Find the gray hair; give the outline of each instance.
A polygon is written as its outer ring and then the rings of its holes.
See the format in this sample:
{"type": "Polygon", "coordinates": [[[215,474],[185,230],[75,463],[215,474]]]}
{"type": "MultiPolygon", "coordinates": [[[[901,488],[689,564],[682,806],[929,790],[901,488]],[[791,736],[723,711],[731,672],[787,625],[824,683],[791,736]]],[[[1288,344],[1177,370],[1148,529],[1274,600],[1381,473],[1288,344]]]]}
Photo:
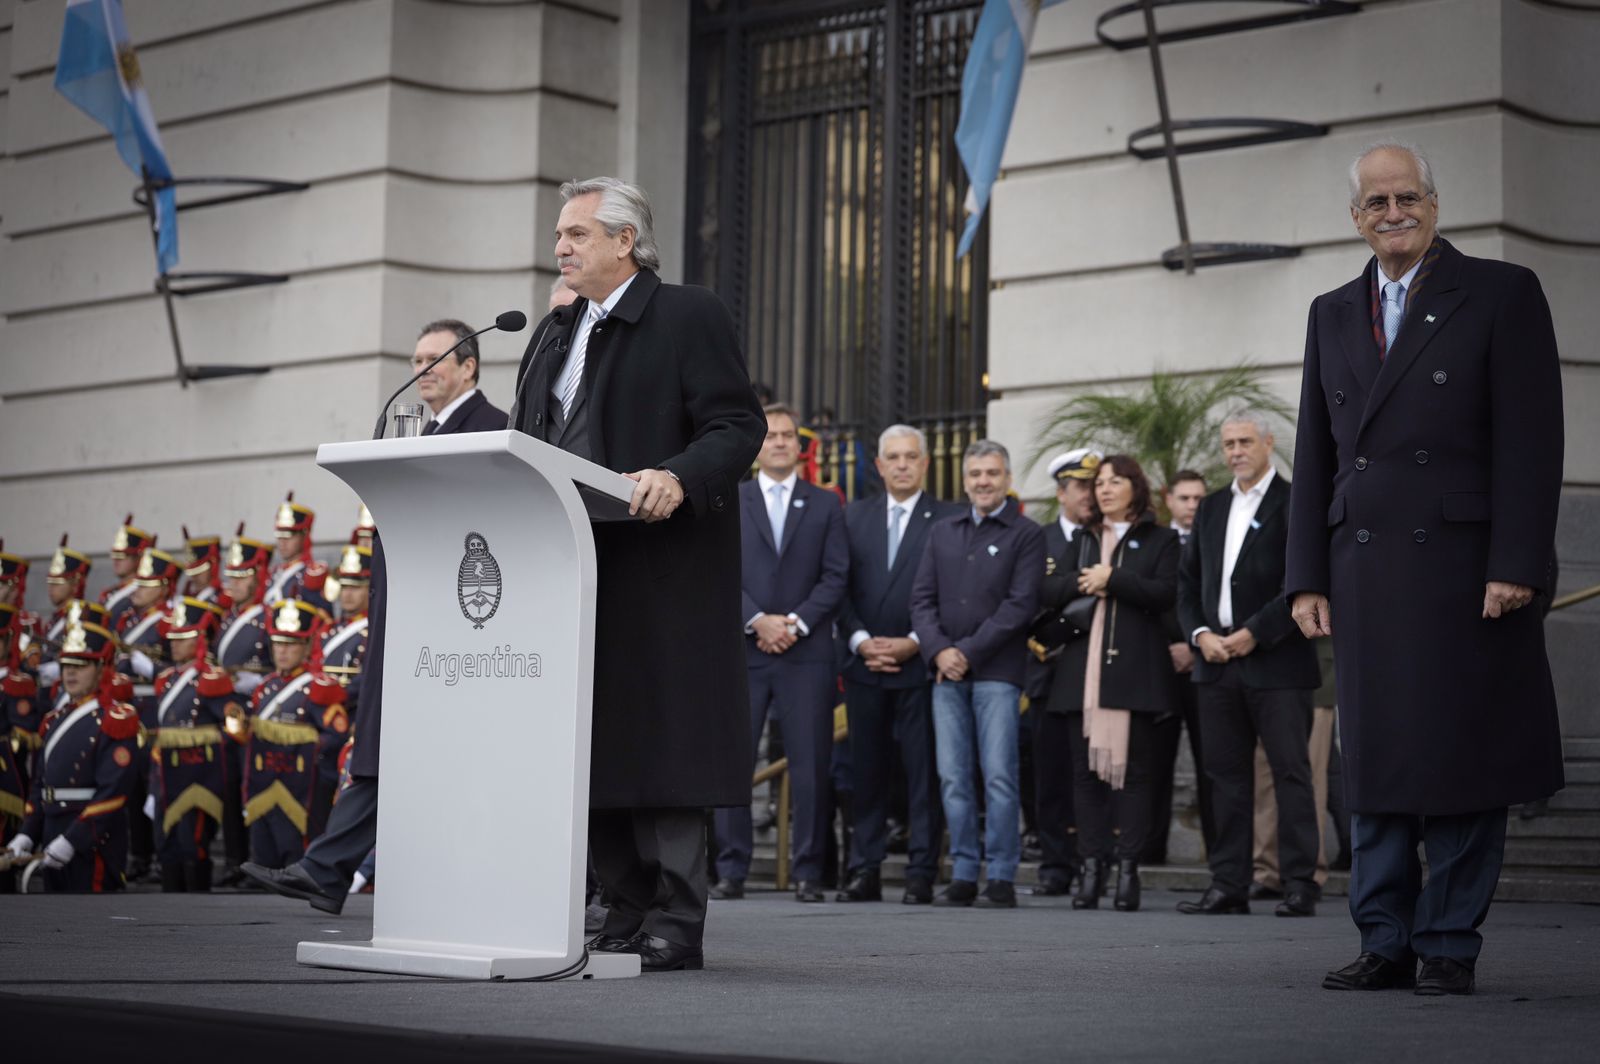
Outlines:
{"type": "Polygon", "coordinates": [[[1008,449],[996,441],[985,439],[976,440],[966,448],[963,455],[963,469],[967,462],[973,459],[993,455],[1000,455],[1007,473],[1011,470],[1008,449]]]}
{"type": "Polygon", "coordinates": [[[926,437],[922,430],[906,424],[894,424],[883,430],[880,434],[878,441],[878,455],[882,456],[888,441],[895,438],[910,436],[915,438],[919,449],[923,454],[927,453],[926,437]]]}
{"type": "Polygon", "coordinates": [[[1249,424],[1257,430],[1262,437],[1273,435],[1270,422],[1266,414],[1251,408],[1241,407],[1230,411],[1223,418],[1220,424],[1224,426],[1231,424],[1249,424]]]}
{"type": "Polygon", "coordinates": [[[632,228],[634,232],[632,259],[639,269],[660,270],[660,257],[653,231],[653,216],[647,194],[637,186],[612,177],[598,177],[585,180],[574,180],[563,183],[559,190],[564,202],[580,196],[596,193],[601,198],[594,217],[605,229],[608,235],[614,237],[624,228],[632,228]]]}
{"type": "Polygon", "coordinates": [[[1410,155],[1416,163],[1419,176],[1423,186],[1423,192],[1428,195],[1437,195],[1431,165],[1428,160],[1415,145],[1398,141],[1379,141],[1368,145],[1354,158],[1349,167],[1350,202],[1352,206],[1358,206],[1361,193],[1360,176],[1360,164],[1373,153],[1384,150],[1399,151],[1410,155]]]}

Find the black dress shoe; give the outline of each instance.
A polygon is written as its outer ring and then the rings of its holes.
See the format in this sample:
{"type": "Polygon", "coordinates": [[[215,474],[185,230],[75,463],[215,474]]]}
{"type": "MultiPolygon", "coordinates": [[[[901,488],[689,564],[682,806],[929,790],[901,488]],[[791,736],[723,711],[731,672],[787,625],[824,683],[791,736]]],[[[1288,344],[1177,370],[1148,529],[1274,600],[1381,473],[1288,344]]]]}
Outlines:
{"type": "Polygon", "coordinates": [[[587,941],[586,948],[592,952],[616,953],[621,952],[632,952],[631,947],[632,938],[622,938],[603,933],[599,933],[587,941]]]}
{"type": "Polygon", "coordinates": [[[1014,885],[1011,881],[999,880],[989,880],[982,894],[976,900],[976,907],[988,909],[1016,909],[1018,904],[1014,885]]]}
{"type": "Polygon", "coordinates": [[[1343,968],[1328,972],[1322,983],[1323,988],[1332,990],[1375,991],[1395,988],[1406,989],[1415,986],[1414,959],[1408,959],[1402,963],[1397,963],[1372,952],[1362,952],[1354,962],[1343,968]]]}
{"type": "Polygon", "coordinates": [[[714,899],[723,900],[737,900],[745,897],[744,881],[740,879],[721,878],[709,890],[709,896],[714,899]]]}
{"type": "Polygon", "coordinates": [[[272,869],[250,862],[245,862],[240,869],[250,881],[265,889],[286,897],[305,900],[318,910],[334,914],[340,914],[345,900],[344,896],[336,897],[325,892],[297,863],[282,869],[272,869]]]}
{"type": "Polygon", "coordinates": [[[835,896],[837,902],[869,902],[882,900],[881,878],[877,870],[861,870],[854,874],[844,888],[835,896]]]}
{"type": "Polygon", "coordinates": [[[1284,892],[1278,888],[1269,887],[1259,882],[1252,882],[1248,892],[1248,900],[1267,900],[1280,899],[1284,897],[1284,892]]]}
{"type": "Polygon", "coordinates": [[[1247,898],[1235,895],[1230,895],[1215,887],[1207,889],[1200,899],[1196,901],[1187,900],[1178,903],[1177,909],[1180,913],[1212,915],[1239,914],[1249,914],[1250,910],[1247,898]]]}
{"type": "Polygon", "coordinates": [[[1474,968],[1453,958],[1425,958],[1415,981],[1415,994],[1423,996],[1466,995],[1474,993],[1475,984],[1474,968]]]}
{"type": "Polygon", "coordinates": [[[702,948],[680,945],[641,931],[626,943],[625,952],[637,953],[641,959],[641,970],[645,972],[661,972],[681,970],[702,970],[704,965],[702,948]]]}
{"type": "Polygon", "coordinates": [[[933,901],[934,906],[945,907],[970,907],[977,898],[977,886],[974,881],[960,880],[953,880],[933,901]]]}
{"type": "Polygon", "coordinates": [[[1141,898],[1141,884],[1137,860],[1121,860],[1119,864],[1118,876],[1115,891],[1114,906],[1117,911],[1135,912],[1140,908],[1141,898]]]}
{"type": "Polygon", "coordinates": [[[223,871],[215,880],[215,885],[221,887],[238,887],[247,880],[239,864],[225,864],[223,871]]]}
{"type": "Polygon", "coordinates": [[[901,904],[912,905],[922,905],[931,904],[933,900],[932,882],[923,878],[907,878],[901,904]]]}
{"type": "Polygon", "coordinates": [[[1316,897],[1309,892],[1297,890],[1291,890],[1282,902],[1275,907],[1274,914],[1279,917],[1314,917],[1316,912],[1316,897]]]}
{"type": "Polygon", "coordinates": [[[1103,858],[1084,858],[1077,894],[1073,897],[1072,906],[1075,910],[1097,909],[1100,898],[1104,892],[1107,870],[1107,863],[1103,858]]]}
{"type": "Polygon", "coordinates": [[[795,900],[804,903],[819,903],[825,901],[825,893],[820,882],[805,880],[801,880],[796,882],[795,891],[795,900]]]}
{"type": "Polygon", "coordinates": [[[609,914],[609,909],[597,900],[586,904],[584,918],[584,930],[586,934],[593,935],[602,931],[609,914]]]}
{"type": "Polygon", "coordinates": [[[1070,893],[1072,889],[1070,879],[1057,876],[1043,877],[1033,889],[1032,893],[1036,896],[1064,896],[1070,893]]]}

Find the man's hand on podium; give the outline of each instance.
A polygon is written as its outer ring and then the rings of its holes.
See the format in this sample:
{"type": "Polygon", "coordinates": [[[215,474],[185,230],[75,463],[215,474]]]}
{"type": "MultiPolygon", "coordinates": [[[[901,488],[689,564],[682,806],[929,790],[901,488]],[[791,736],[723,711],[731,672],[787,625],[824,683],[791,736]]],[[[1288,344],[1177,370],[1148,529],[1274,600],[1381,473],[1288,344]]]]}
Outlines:
{"type": "Polygon", "coordinates": [[[684,496],[683,488],[676,477],[666,470],[650,469],[624,474],[638,483],[630,502],[629,516],[640,516],[648,523],[663,520],[671,516],[681,503],[684,496]]]}

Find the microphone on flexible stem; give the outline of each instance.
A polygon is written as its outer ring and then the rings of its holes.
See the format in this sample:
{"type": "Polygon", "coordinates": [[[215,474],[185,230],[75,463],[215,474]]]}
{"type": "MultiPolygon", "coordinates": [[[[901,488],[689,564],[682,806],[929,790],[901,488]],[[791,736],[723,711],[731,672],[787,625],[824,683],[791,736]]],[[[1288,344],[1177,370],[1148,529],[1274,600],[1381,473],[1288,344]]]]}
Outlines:
{"type": "Polygon", "coordinates": [[[517,333],[527,326],[527,317],[522,311],[511,310],[500,314],[492,325],[464,337],[414,375],[392,394],[381,408],[372,439],[377,440],[383,438],[387,428],[390,407],[403,392],[468,341],[489,331],[498,330],[517,333]]]}

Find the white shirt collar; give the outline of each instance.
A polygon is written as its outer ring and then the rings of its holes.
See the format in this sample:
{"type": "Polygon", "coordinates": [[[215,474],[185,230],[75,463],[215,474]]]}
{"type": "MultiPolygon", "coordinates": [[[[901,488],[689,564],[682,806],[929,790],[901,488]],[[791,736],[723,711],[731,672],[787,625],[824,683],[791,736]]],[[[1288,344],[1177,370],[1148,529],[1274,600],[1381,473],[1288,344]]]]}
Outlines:
{"type": "Polygon", "coordinates": [[[1247,492],[1241,491],[1237,478],[1232,482],[1231,489],[1232,495],[1237,498],[1247,495],[1257,498],[1263,498],[1268,487],[1276,475],[1275,467],[1269,466],[1267,473],[1247,492]]]}
{"type": "Polygon", "coordinates": [[[475,386],[459,396],[448,404],[438,413],[434,415],[433,420],[441,427],[452,414],[478,391],[475,386]]]}
{"type": "Polygon", "coordinates": [[[763,495],[769,495],[773,486],[782,486],[786,497],[793,491],[797,477],[797,473],[793,472],[782,481],[775,480],[762,471],[758,471],[757,480],[763,495]]]}
{"type": "Polygon", "coordinates": [[[596,305],[608,315],[613,311],[632,282],[640,275],[636,272],[623,282],[607,296],[605,300],[597,305],[592,300],[586,312],[591,321],[597,316],[596,305]]]}
{"type": "Polygon", "coordinates": [[[886,517],[889,524],[893,525],[893,511],[896,506],[902,507],[906,512],[908,518],[914,511],[923,493],[920,489],[902,502],[897,502],[892,495],[886,495],[886,517]]]}
{"type": "Polygon", "coordinates": [[[1174,520],[1169,523],[1170,529],[1181,535],[1188,535],[1192,530],[1192,526],[1189,528],[1184,528],[1174,520]]]}
{"type": "MultiPolygon", "coordinates": [[[[1397,282],[1402,286],[1402,294],[1408,293],[1426,255],[1425,253],[1397,282]]],[[[1392,283],[1387,276],[1383,274],[1381,264],[1377,267],[1379,271],[1380,289],[1386,288],[1388,284],[1392,283]]]]}

